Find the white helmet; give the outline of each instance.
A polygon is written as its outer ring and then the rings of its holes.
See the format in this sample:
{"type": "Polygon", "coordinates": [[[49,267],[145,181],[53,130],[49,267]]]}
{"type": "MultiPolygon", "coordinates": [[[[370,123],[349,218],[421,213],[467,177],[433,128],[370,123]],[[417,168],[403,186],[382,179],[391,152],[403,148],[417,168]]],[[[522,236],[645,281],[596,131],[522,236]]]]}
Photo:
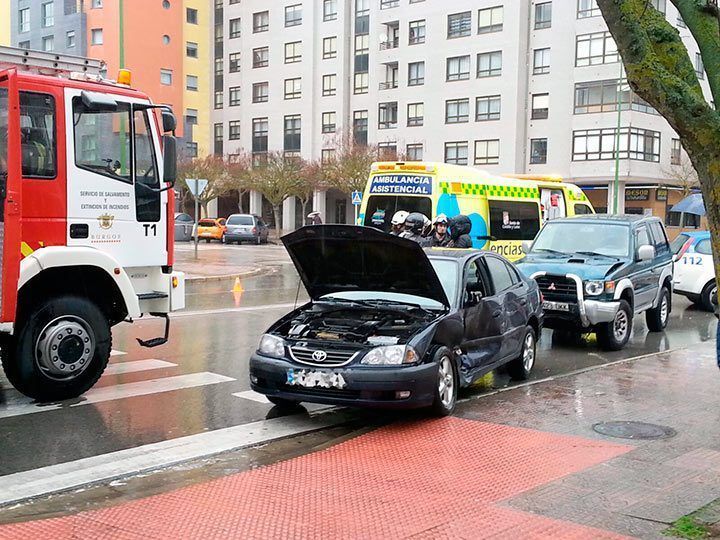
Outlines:
{"type": "Polygon", "coordinates": [[[397,211],[393,216],[391,222],[392,225],[397,225],[404,224],[409,213],[406,211],[404,211],[400,210],[402,211],[397,211]]]}

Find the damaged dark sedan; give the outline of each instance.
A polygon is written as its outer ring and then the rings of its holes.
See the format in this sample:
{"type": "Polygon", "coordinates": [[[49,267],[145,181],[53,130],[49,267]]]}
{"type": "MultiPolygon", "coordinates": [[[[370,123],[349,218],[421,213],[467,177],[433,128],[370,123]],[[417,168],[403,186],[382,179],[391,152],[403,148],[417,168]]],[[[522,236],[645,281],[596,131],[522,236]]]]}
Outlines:
{"type": "Polygon", "coordinates": [[[510,262],[492,253],[479,251],[422,249],[417,243],[367,227],[340,225],[320,225],[300,229],[282,238],[311,300],[283,317],[270,327],[250,360],[251,387],[277,405],[289,406],[302,402],[394,408],[430,407],[438,415],[449,415],[455,408],[459,388],[468,386],[493,369],[506,365],[513,378],[527,379],[535,363],[536,343],[542,327],[541,297],[536,282],[523,277],[510,262]]]}

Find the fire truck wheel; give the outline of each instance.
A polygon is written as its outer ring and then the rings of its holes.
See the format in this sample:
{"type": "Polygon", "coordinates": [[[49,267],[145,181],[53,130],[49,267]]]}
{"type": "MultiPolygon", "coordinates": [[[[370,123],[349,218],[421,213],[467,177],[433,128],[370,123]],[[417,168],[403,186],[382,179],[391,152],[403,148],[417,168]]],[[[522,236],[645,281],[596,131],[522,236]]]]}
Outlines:
{"type": "Polygon", "coordinates": [[[23,394],[42,402],[69,399],[79,396],[93,386],[102,374],[108,362],[111,349],[111,335],[109,322],[98,307],[88,300],[71,296],[49,298],[29,313],[18,329],[12,344],[2,355],[3,368],[10,382],[23,394]]]}

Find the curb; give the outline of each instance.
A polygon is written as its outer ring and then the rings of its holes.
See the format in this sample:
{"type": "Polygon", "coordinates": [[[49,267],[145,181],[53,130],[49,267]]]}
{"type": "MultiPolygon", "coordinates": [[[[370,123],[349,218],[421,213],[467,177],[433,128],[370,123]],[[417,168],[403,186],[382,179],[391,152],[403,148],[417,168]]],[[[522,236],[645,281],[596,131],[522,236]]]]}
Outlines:
{"type": "Polygon", "coordinates": [[[233,280],[236,278],[244,279],[245,278],[258,276],[270,271],[270,269],[258,267],[250,271],[228,274],[209,276],[200,276],[186,277],[185,282],[194,284],[197,283],[212,282],[228,280],[233,280]]]}

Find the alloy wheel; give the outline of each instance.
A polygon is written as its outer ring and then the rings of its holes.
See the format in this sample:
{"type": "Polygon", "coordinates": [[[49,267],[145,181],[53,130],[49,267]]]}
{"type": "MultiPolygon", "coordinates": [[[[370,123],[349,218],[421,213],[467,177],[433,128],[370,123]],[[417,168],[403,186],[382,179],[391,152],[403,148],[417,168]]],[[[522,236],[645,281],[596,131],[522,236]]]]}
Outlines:
{"type": "Polygon", "coordinates": [[[529,373],[532,369],[534,365],[535,357],[535,341],[533,336],[529,331],[525,338],[523,350],[523,365],[526,372],[529,373]]]}
{"type": "Polygon", "coordinates": [[[614,321],[613,328],[613,332],[615,340],[619,342],[623,342],[628,332],[629,322],[627,313],[623,309],[619,309],[617,313],[614,321]]]}
{"type": "Polygon", "coordinates": [[[448,356],[443,356],[439,364],[438,381],[438,394],[442,403],[445,408],[449,409],[453,406],[455,398],[454,393],[454,388],[455,384],[454,377],[454,373],[451,360],[448,356]]]}

